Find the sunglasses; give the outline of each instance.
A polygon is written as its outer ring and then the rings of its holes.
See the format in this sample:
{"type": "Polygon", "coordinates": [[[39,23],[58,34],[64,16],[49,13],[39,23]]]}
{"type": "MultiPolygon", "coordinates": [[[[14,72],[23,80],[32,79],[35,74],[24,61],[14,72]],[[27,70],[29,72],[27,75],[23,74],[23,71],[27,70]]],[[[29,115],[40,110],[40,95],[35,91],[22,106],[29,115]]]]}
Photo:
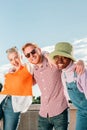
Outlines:
{"type": "Polygon", "coordinates": [[[26,54],[25,56],[26,58],[30,58],[30,54],[34,55],[36,52],[36,50],[34,48],[31,52],[26,54]]]}

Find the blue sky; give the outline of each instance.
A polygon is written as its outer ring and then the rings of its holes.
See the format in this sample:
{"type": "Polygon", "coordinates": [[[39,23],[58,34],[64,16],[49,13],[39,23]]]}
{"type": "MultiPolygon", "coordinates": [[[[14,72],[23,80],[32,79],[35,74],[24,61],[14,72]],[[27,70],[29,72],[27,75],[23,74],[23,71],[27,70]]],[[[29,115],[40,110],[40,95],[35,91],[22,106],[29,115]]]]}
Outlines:
{"type": "Polygon", "coordinates": [[[5,64],[8,63],[8,62],[5,51],[9,48],[15,46],[17,46],[20,51],[22,46],[22,45],[26,43],[27,42],[34,42],[38,44],[41,48],[44,47],[53,45],[60,41],[68,41],[73,43],[74,41],[78,41],[82,39],[86,39],[87,37],[87,0],[39,0],[1,0],[0,3],[0,66],[5,64]]]}
{"type": "MultiPolygon", "coordinates": [[[[51,46],[55,45],[57,42],[62,41],[66,41],[70,42],[74,45],[75,45],[77,50],[79,51],[76,50],[77,55],[81,58],[81,54],[87,61],[87,11],[87,0],[0,0],[0,81],[1,81],[5,78],[1,78],[5,75],[3,75],[3,71],[7,69],[10,66],[6,63],[9,63],[7,59],[5,51],[9,48],[15,46],[17,46],[20,51],[23,44],[27,42],[34,42],[38,44],[41,48],[44,48],[48,50],[51,50],[51,46]]],[[[35,95],[37,95],[37,86],[34,90],[35,95]]],[[[39,94],[39,89],[38,92],[39,94]]]]}

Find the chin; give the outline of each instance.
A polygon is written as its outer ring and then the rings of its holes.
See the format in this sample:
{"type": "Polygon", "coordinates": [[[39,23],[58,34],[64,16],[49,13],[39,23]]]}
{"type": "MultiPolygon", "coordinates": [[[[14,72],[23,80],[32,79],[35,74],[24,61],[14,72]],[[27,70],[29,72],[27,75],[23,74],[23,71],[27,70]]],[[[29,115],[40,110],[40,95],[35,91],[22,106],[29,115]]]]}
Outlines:
{"type": "Polygon", "coordinates": [[[59,70],[62,70],[64,68],[58,67],[59,70]]]}
{"type": "Polygon", "coordinates": [[[38,63],[36,62],[29,62],[36,65],[38,63]]]}
{"type": "Polygon", "coordinates": [[[65,68],[64,66],[58,66],[58,69],[61,70],[65,68]]]}

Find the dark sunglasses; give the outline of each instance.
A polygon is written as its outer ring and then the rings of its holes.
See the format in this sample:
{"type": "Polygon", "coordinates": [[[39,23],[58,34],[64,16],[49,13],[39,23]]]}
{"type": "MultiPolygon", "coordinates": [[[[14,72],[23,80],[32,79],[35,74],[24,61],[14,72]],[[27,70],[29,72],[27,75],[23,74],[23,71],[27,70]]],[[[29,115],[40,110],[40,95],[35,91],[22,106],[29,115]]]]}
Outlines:
{"type": "Polygon", "coordinates": [[[31,52],[26,54],[25,56],[26,58],[30,58],[30,54],[32,54],[32,55],[36,53],[36,50],[34,48],[31,52]]]}

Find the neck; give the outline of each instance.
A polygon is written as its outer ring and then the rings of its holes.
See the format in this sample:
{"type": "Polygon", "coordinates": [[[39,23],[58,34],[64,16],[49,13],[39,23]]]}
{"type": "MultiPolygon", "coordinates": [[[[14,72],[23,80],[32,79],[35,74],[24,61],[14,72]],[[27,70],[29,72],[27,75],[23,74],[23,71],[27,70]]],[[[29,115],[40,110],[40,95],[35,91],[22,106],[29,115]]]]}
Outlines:
{"type": "Polygon", "coordinates": [[[24,66],[22,64],[18,65],[20,66],[14,67],[15,69],[15,73],[17,71],[22,67],[24,66]]]}
{"type": "Polygon", "coordinates": [[[42,66],[43,56],[42,54],[41,56],[38,63],[36,64],[39,68],[40,67],[42,66]]]}
{"type": "Polygon", "coordinates": [[[74,70],[74,62],[72,60],[69,65],[64,69],[62,70],[65,71],[70,71],[74,70]]]}

